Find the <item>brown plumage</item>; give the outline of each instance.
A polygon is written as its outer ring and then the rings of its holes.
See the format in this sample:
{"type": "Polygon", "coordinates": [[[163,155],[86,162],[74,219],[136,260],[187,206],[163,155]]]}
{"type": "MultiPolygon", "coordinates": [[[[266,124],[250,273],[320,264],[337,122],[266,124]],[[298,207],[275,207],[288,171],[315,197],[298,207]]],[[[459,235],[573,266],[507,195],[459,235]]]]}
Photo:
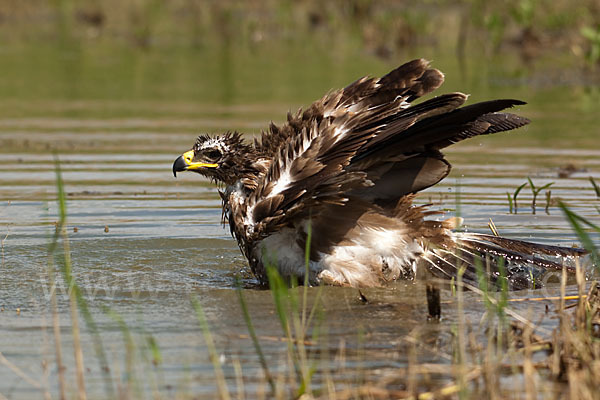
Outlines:
{"type": "Polygon", "coordinates": [[[452,277],[460,263],[468,266],[465,277],[474,279],[476,263],[491,263],[492,278],[498,277],[497,258],[506,256],[508,277],[518,285],[523,285],[523,271],[531,272],[531,268],[559,268],[547,256],[576,256],[584,253],[580,250],[546,246],[477,234],[464,234],[452,232],[459,220],[435,221],[426,218],[437,213],[411,204],[414,194],[437,183],[449,174],[451,166],[440,150],[454,143],[471,137],[516,129],[529,123],[527,119],[501,110],[526,103],[510,99],[494,100],[461,107],[468,97],[461,93],[446,94],[412,105],[413,101],[439,87],[444,79],[442,72],[429,67],[428,61],[418,59],[404,64],[381,78],[362,78],[342,89],[329,93],[303,111],[288,115],[287,122],[280,126],[273,124],[252,144],[247,144],[238,133],[227,133],[218,137],[200,136],[192,149],[174,161],[173,172],[192,170],[223,184],[223,214],[256,276],[266,283],[266,264],[276,265],[282,275],[302,279],[305,273],[304,252],[311,231],[309,279],[313,285],[321,282],[340,285],[372,286],[403,277],[414,277],[419,269],[426,269],[439,276],[452,277]]]}

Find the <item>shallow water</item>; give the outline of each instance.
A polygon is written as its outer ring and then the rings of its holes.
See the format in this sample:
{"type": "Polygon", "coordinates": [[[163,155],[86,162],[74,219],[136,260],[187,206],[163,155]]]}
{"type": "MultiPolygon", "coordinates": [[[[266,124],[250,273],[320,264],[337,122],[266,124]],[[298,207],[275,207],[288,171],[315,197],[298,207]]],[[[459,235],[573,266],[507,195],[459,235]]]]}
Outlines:
{"type": "MultiPolygon", "coordinates": [[[[0,352],[37,384],[56,395],[57,387],[47,274],[48,248],[58,216],[54,167],[55,157],[60,160],[67,195],[69,240],[74,274],[96,320],[114,381],[134,381],[134,390],[144,398],[157,391],[166,397],[190,394],[197,398],[214,398],[217,389],[213,369],[190,299],[197,299],[207,315],[230,390],[237,390],[235,366],[240,364],[246,392],[252,395],[268,390],[234,291],[237,276],[242,277],[243,292],[272,373],[279,376],[289,367],[283,335],[270,291],[259,289],[233,239],[221,224],[220,199],[214,187],[194,174],[182,174],[175,180],[170,172],[173,160],[192,145],[197,133],[238,129],[255,135],[271,119],[282,122],[286,111],[308,103],[329,89],[346,83],[362,74],[382,72],[392,67],[369,59],[333,75],[327,62],[300,73],[293,58],[281,67],[291,72],[274,76],[270,88],[279,88],[277,94],[260,87],[263,74],[256,60],[245,74],[253,79],[249,89],[236,76],[233,87],[220,88],[211,79],[211,66],[194,89],[185,87],[186,78],[178,75],[169,94],[169,83],[144,76],[130,98],[121,87],[106,88],[104,80],[88,82],[89,90],[73,94],[64,75],[46,92],[38,88],[27,94],[13,81],[19,62],[1,83],[11,94],[2,99],[0,126],[0,235],[2,246],[0,306],[0,352]],[[127,376],[127,352],[122,328],[108,310],[123,318],[135,340],[135,377],[127,376]],[[149,341],[154,339],[161,353],[155,365],[149,341]],[[207,99],[201,95],[214,89],[207,99]]],[[[588,179],[591,175],[600,183],[600,145],[596,118],[600,111],[598,90],[576,87],[533,88],[527,85],[493,84],[502,74],[488,71],[486,80],[449,78],[446,91],[460,88],[473,92],[472,101],[505,96],[527,99],[531,103],[517,111],[535,122],[519,132],[468,140],[445,151],[455,168],[446,180],[422,194],[418,201],[454,213],[457,198],[468,231],[486,232],[490,216],[503,236],[569,246],[577,241],[559,209],[552,205],[546,215],[544,194],[539,195],[537,213],[530,214],[531,192],[526,187],[519,198],[519,214],[509,214],[506,195],[531,177],[537,186],[552,182],[552,198],[565,200],[578,214],[597,220],[599,203],[588,179]],[[577,171],[565,178],[558,178],[560,169],[572,163],[577,171]]],[[[408,334],[418,334],[424,345],[416,361],[449,364],[451,332],[457,318],[450,291],[442,294],[449,301],[442,324],[427,323],[424,289],[420,283],[398,282],[386,288],[362,291],[370,301],[364,305],[355,289],[326,287],[321,292],[325,315],[319,324],[326,332],[321,342],[311,346],[320,361],[314,382],[318,385],[331,377],[338,389],[365,381],[396,381],[394,370],[409,363],[408,334]]],[[[66,287],[60,280],[58,288],[64,360],[70,393],[76,390],[66,287]]],[[[88,329],[83,330],[87,391],[93,399],[105,396],[103,379],[88,329]]],[[[0,394],[12,399],[39,396],[40,390],[0,363],[0,394]]],[[[476,325],[485,309],[477,295],[466,292],[466,317],[476,325]]],[[[543,313],[547,302],[518,303],[513,307],[527,316],[543,313]]],[[[80,84],[100,73],[84,63],[77,78],[80,84]]],[[[512,295],[537,297],[557,292],[551,284],[548,289],[519,292],[512,295]]],[[[183,57],[178,69],[196,67],[196,56],[183,57]]],[[[435,64],[446,72],[457,69],[451,61],[435,64]]],[[[153,66],[154,57],[141,54],[138,63],[153,66]]],[[[549,330],[554,325],[548,316],[540,327],[549,330]]],[[[60,56],[50,67],[61,71],[60,56]]],[[[319,288],[309,288],[309,296],[313,300],[319,288]]]]}

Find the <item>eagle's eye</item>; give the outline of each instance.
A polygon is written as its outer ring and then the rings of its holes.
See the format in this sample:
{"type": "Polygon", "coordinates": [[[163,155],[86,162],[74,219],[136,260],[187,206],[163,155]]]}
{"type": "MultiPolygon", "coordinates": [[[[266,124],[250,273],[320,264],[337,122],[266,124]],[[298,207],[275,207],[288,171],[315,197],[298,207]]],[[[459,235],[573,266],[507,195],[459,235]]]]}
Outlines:
{"type": "Polygon", "coordinates": [[[222,154],[221,153],[219,150],[215,149],[214,149],[212,150],[211,150],[206,153],[205,152],[206,157],[210,159],[211,160],[216,160],[220,159],[222,154]]]}

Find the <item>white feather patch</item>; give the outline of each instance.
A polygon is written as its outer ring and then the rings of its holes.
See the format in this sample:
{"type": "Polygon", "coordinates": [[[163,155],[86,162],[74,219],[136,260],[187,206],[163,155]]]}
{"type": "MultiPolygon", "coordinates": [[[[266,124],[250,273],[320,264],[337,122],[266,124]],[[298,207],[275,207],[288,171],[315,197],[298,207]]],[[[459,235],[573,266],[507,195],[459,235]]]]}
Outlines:
{"type": "Polygon", "coordinates": [[[288,188],[292,182],[289,170],[289,166],[281,175],[268,197],[272,197],[282,192],[288,188]]]}

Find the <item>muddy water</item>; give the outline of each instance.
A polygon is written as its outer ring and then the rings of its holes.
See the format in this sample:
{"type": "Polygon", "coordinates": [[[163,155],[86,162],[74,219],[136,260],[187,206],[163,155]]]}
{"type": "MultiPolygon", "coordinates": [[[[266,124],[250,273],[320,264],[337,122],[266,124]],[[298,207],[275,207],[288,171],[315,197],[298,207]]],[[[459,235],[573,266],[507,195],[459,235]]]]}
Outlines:
{"type": "MultiPolygon", "coordinates": [[[[183,173],[175,180],[170,172],[173,159],[191,146],[197,133],[236,129],[255,134],[271,119],[281,122],[288,111],[357,76],[350,70],[332,79],[343,83],[317,82],[293,96],[297,84],[284,77],[271,84],[284,94],[262,96],[258,89],[254,101],[246,101],[253,90],[238,86],[239,99],[224,97],[208,103],[186,92],[169,99],[167,83],[141,82],[157,86],[161,99],[113,99],[98,86],[92,95],[32,98],[17,93],[4,99],[0,130],[0,237],[2,244],[0,303],[0,351],[22,374],[0,362],[0,394],[10,398],[38,397],[45,388],[55,396],[58,390],[49,298],[48,249],[58,217],[54,165],[60,159],[68,202],[68,232],[74,275],[89,305],[109,361],[111,380],[123,386],[132,381],[132,391],[141,398],[157,393],[167,397],[192,394],[198,398],[214,398],[217,387],[209,354],[190,300],[197,299],[207,315],[225,377],[232,391],[238,390],[239,365],[246,394],[255,395],[268,389],[241,313],[235,289],[236,276],[241,278],[245,297],[272,374],[283,377],[290,368],[271,292],[259,289],[229,232],[220,225],[220,201],[215,189],[197,176],[183,173]],[[126,334],[115,315],[124,320],[133,339],[133,348],[126,346],[126,334]],[[133,360],[133,375],[127,374],[129,360],[133,360]]],[[[540,196],[536,215],[531,215],[531,191],[525,188],[519,198],[519,214],[509,214],[506,192],[512,192],[529,177],[539,186],[552,182],[552,199],[561,198],[583,216],[598,220],[598,201],[587,178],[592,175],[600,183],[600,135],[594,122],[600,110],[597,92],[583,88],[536,88],[525,85],[497,85],[484,81],[450,81],[448,91],[463,85],[475,87],[474,100],[504,96],[528,99],[529,105],[518,110],[535,122],[521,132],[466,141],[446,151],[454,166],[451,176],[418,199],[452,215],[458,204],[469,231],[486,232],[490,216],[504,236],[569,246],[577,240],[558,209],[552,204],[546,214],[544,193],[540,196]],[[558,176],[570,163],[573,167],[567,177],[558,176]]],[[[422,343],[416,362],[450,363],[451,333],[457,319],[452,293],[444,291],[445,319],[441,324],[426,324],[424,290],[420,283],[398,282],[386,288],[363,291],[369,302],[363,303],[355,289],[322,288],[323,315],[315,323],[324,332],[318,344],[311,344],[317,367],[314,382],[317,386],[333,381],[336,388],[383,380],[401,389],[403,378],[393,374],[408,364],[411,344],[406,335],[417,335],[422,343]]],[[[71,326],[65,284],[60,279],[57,289],[68,392],[75,392],[71,326]]],[[[87,390],[92,398],[104,398],[107,392],[90,333],[81,320],[87,390]]],[[[466,317],[476,325],[485,309],[475,294],[466,293],[466,317]]],[[[538,315],[545,310],[545,301],[515,304],[514,308],[526,315],[538,315]]],[[[557,292],[551,284],[548,289],[514,293],[521,297],[536,297],[557,292]]],[[[365,72],[379,73],[391,66],[365,62],[365,72]]],[[[551,330],[553,322],[547,317],[541,328],[551,330]]],[[[320,289],[309,288],[310,304],[320,289]]]]}

